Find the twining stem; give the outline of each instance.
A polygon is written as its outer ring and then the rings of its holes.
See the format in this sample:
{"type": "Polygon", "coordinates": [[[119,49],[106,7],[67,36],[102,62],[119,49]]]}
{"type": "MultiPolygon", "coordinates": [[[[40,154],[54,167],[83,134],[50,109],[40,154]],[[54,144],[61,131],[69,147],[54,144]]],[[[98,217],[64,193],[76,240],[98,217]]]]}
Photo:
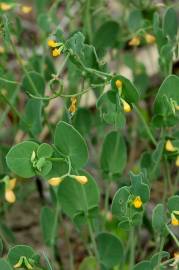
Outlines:
{"type": "Polygon", "coordinates": [[[165,237],[161,238],[160,243],[159,253],[157,267],[158,270],[160,269],[160,265],[161,259],[160,253],[161,253],[164,247],[165,242],[165,238],[163,238],[165,237]]]}
{"type": "Polygon", "coordinates": [[[151,141],[156,147],[157,143],[157,142],[154,137],[145,119],[142,114],[138,108],[134,103],[133,106],[136,112],[144,126],[149,138],[150,138],[151,141]]]}
{"type": "Polygon", "coordinates": [[[130,254],[130,260],[129,265],[130,263],[130,269],[134,269],[133,268],[135,261],[135,240],[134,229],[132,226],[130,233],[130,247],[131,245],[130,254]]]}
{"type": "Polygon", "coordinates": [[[166,225],[166,228],[169,233],[175,242],[178,248],[179,248],[179,241],[175,235],[169,227],[170,226],[166,225]]]}

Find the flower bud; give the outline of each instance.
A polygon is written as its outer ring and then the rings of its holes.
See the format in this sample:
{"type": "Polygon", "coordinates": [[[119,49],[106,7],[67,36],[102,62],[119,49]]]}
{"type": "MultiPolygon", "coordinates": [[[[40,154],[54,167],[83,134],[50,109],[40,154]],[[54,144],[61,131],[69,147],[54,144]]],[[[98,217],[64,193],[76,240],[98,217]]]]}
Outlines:
{"type": "Polygon", "coordinates": [[[154,35],[150,34],[145,34],[145,39],[148,44],[152,44],[155,43],[156,39],[154,35]]]}
{"type": "Polygon", "coordinates": [[[73,176],[73,178],[81,184],[83,185],[87,183],[88,182],[88,178],[85,176],[73,176]]]}
{"type": "Polygon", "coordinates": [[[48,184],[52,186],[57,186],[64,180],[62,178],[58,177],[54,177],[48,180],[48,184]]]}
{"type": "Polygon", "coordinates": [[[131,110],[131,107],[125,100],[121,99],[123,106],[124,112],[129,113],[127,112],[131,112],[132,108],[131,110]]]}
{"type": "Polygon", "coordinates": [[[167,140],[165,145],[165,149],[170,152],[174,152],[175,150],[175,148],[172,143],[171,140],[167,140]]]}
{"type": "Polygon", "coordinates": [[[128,44],[130,45],[128,46],[135,46],[133,47],[141,45],[140,44],[140,38],[136,36],[137,37],[134,37],[130,40],[128,44]]]}

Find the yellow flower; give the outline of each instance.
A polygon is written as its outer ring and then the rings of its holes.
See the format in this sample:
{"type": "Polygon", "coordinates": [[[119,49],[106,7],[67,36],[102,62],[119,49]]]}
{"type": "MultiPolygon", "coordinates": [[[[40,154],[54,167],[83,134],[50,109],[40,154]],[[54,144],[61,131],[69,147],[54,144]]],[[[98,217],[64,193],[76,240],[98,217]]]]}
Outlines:
{"type": "Polygon", "coordinates": [[[140,39],[137,35],[136,37],[134,37],[130,40],[128,44],[130,45],[128,46],[139,46],[140,44],[140,39]]]}
{"type": "Polygon", "coordinates": [[[4,2],[2,3],[0,3],[0,9],[4,11],[7,11],[11,9],[13,7],[11,5],[4,2]]]}
{"type": "Polygon", "coordinates": [[[32,7],[30,6],[23,6],[22,5],[21,10],[24,14],[28,14],[32,11],[32,7]]]}
{"type": "Polygon", "coordinates": [[[5,197],[6,201],[10,203],[14,203],[16,201],[16,197],[14,192],[13,191],[14,187],[15,189],[16,183],[16,179],[14,178],[9,180],[6,182],[5,195],[5,197]]]}
{"type": "Polygon", "coordinates": [[[133,201],[133,204],[136,209],[137,207],[137,209],[142,207],[142,203],[143,204],[140,196],[138,196],[136,197],[135,198],[133,201]]]}
{"type": "Polygon", "coordinates": [[[145,34],[145,39],[148,44],[152,44],[155,43],[156,39],[154,35],[150,34],[145,34]]]}
{"type": "Polygon", "coordinates": [[[130,105],[123,99],[121,98],[122,103],[124,111],[124,112],[129,113],[127,112],[131,112],[131,110],[132,110],[130,105]]]}
{"type": "Polygon", "coordinates": [[[5,51],[4,47],[0,46],[0,54],[3,54],[5,51]]]}
{"type": "Polygon", "coordinates": [[[64,180],[62,178],[58,177],[54,177],[48,180],[49,185],[53,186],[57,186],[64,180]]]}
{"type": "Polygon", "coordinates": [[[175,252],[174,255],[174,260],[172,264],[169,265],[175,268],[172,269],[178,269],[178,267],[177,267],[179,263],[179,252],[175,252]]]}
{"type": "Polygon", "coordinates": [[[71,100],[71,104],[69,108],[69,112],[71,113],[75,113],[77,109],[77,98],[76,97],[72,97],[71,100]]]}
{"type": "Polygon", "coordinates": [[[52,56],[55,57],[60,56],[61,52],[61,49],[59,48],[57,49],[56,47],[52,52],[52,56]]]}
{"type": "Polygon", "coordinates": [[[176,159],[176,162],[175,163],[178,168],[179,166],[179,154],[176,159]]]}
{"type": "Polygon", "coordinates": [[[172,143],[171,140],[167,140],[165,145],[165,149],[170,152],[174,152],[175,150],[175,148],[172,143]]]}
{"type": "Polygon", "coordinates": [[[56,48],[58,45],[59,44],[55,41],[51,39],[49,39],[48,42],[48,46],[52,48],[56,48]]]}
{"type": "MultiPolygon", "coordinates": [[[[179,221],[174,214],[173,212],[171,215],[171,224],[174,226],[179,226],[179,221]]],[[[179,211],[174,211],[177,212],[179,211]]],[[[179,213],[178,212],[178,214],[179,214],[179,213]]]]}
{"type": "Polygon", "coordinates": [[[118,80],[115,81],[115,84],[118,89],[122,88],[122,81],[118,79],[118,80]]]}
{"type": "Polygon", "coordinates": [[[73,176],[73,178],[81,184],[83,185],[87,183],[88,182],[88,178],[85,176],[73,176]]]}
{"type": "Polygon", "coordinates": [[[175,105],[175,109],[178,110],[179,110],[179,105],[175,105]]]}

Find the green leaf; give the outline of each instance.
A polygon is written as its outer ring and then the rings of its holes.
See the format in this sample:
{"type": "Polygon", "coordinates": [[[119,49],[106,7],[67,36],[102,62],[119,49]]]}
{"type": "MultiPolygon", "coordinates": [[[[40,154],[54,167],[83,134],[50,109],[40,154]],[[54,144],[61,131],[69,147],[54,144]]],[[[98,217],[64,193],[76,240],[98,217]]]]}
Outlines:
{"type": "Polygon", "coordinates": [[[32,165],[31,159],[33,151],[37,152],[36,151],[39,145],[37,143],[30,141],[25,141],[23,142],[18,144],[12,147],[9,151],[6,157],[6,161],[8,166],[10,170],[19,176],[23,177],[24,178],[28,178],[32,177],[36,175],[35,171],[32,165]]]}
{"type": "Polygon", "coordinates": [[[147,202],[148,200],[149,202],[150,194],[149,186],[143,182],[143,174],[141,173],[137,175],[136,175],[132,173],[130,173],[131,183],[131,193],[135,196],[140,196],[143,203],[147,202]]]}
{"type": "Polygon", "coordinates": [[[53,245],[53,239],[54,233],[55,215],[53,210],[48,207],[43,207],[41,211],[40,219],[40,223],[42,231],[44,242],[48,245],[53,245]]]}
{"type": "Polygon", "coordinates": [[[127,159],[127,154],[126,145],[124,139],[120,133],[116,131],[112,131],[112,132],[108,134],[105,138],[104,143],[102,149],[101,156],[100,160],[101,168],[105,173],[110,174],[118,174],[116,173],[122,174],[123,171],[126,165],[127,159]]]}
{"type": "Polygon", "coordinates": [[[38,158],[44,157],[47,158],[51,157],[53,153],[53,148],[51,147],[52,146],[46,143],[42,143],[38,148],[37,150],[37,154],[38,158]]]}
{"type": "Polygon", "coordinates": [[[84,66],[92,68],[94,68],[98,66],[98,61],[95,49],[93,46],[85,44],[84,42],[85,38],[83,34],[81,32],[77,32],[69,38],[66,42],[66,46],[71,52],[70,60],[80,68],[84,66]]]}
{"type": "Polygon", "coordinates": [[[79,108],[76,113],[75,116],[74,122],[74,126],[83,136],[91,134],[90,133],[90,132],[92,124],[91,114],[89,109],[85,108],[79,108]]]}
{"type": "Polygon", "coordinates": [[[93,43],[96,49],[107,48],[111,47],[110,48],[114,46],[119,36],[120,28],[118,23],[114,21],[108,21],[104,23],[103,23],[96,32],[94,37],[94,41],[93,43]]]}
{"type": "Polygon", "coordinates": [[[163,28],[164,33],[172,39],[175,39],[176,38],[178,25],[177,16],[176,11],[172,8],[168,8],[166,12],[164,17],[163,28]]]}
{"type": "Polygon", "coordinates": [[[70,158],[72,165],[75,169],[79,169],[83,167],[86,163],[88,158],[88,151],[87,146],[83,138],[77,130],[72,126],[62,121],[57,124],[55,131],[54,140],[54,144],[63,155],[70,158]]]}
{"type": "Polygon", "coordinates": [[[159,204],[154,208],[152,218],[152,226],[155,232],[160,233],[158,234],[163,234],[165,230],[166,222],[167,222],[166,219],[166,213],[165,213],[166,211],[163,205],[164,204],[159,204]]]}
{"type": "Polygon", "coordinates": [[[136,9],[136,10],[131,11],[129,15],[128,21],[128,25],[129,29],[131,32],[135,32],[140,28],[142,27],[144,22],[143,17],[141,11],[136,9]]]}
{"type": "Polygon", "coordinates": [[[127,208],[128,200],[130,195],[129,188],[127,187],[121,187],[116,193],[113,199],[112,204],[112,214],[120,219],[121,219],[127,215],[127,208]]]}
{"type": "Polygon", "coordinates": [[[45,81],[43,77],[38,73],[33,71],[29,71],[27,75],[24,76],[22,83],[22,87],[25,92],[29,92],[31,94],[38,96],[44,96],[45,86],[45,81]]]}
{"type": "MultiPolygon", "coordinates": [[[[168,259],[170,258],[170,254],[169,253],[165,251],[160,251],[162,252],[155,253],[152,257],[150,261],[151,261],[151,265],[152,269],[154,268],[155,270],[155,268],[161,260],[165,258],[168,259]]],[[[163,269],[162,267],[161,269],[163,269]]]]}
{"type": "Polygon", "coordinates": [[[153,268],[151,266],[151,262],[146,260],[147,261],[143,261],[135,265],[136,266],[132,269],[135,270],[152,270],[153,268]]]}
{"type": "Polygon", "coordinates": [[[13,270],[13,269],[5,259],[0,259],[0,269],[5,270],[13,270]]]}
{"type": "Polygon", "coordinates": [[[36,256],[36,254],[33,249],[29,246],[25,245],[17,245],[11,248],[10,249],[8,253],[8,259],[9,263],[13,266],[18,263],[18,262],[20,258],[20,257],[24,256],[28,259],[34,257],[35,254],[36,256]]]}
{"type": "Polygon", "coordinates": [[[20,124],[23,128],[25,131],[29,131],[29,129],[32,133],[32,134],[36,135],[40,133],[42,129],[42,120],[41,116],[42,112],[42,101],[39,100],[29,99],[26,105],[24,114],[22,117],[20,124]],[[28,125],[28,129],[27,127],[24,123],[25,121],[28,125]]]}
{"type": "Polygon", "coordinates": [[[174,211],[179,211],[179,195],[174,195],[176,196],[173,196],[168,199],[168,210],[169,208],[170,213],[174,211]]]}
{"type": "Polygon", "coordinates": [[[58,189],[58,199],[63,211],[72,219],[77,218],[77,216],[80,216],[82,220],[82,224],[83,223],[85,222],[84,217],[85,213],[89,214],[91,209],[95,207],[98,207],[99,199],[99,191],[96,182],[92,176],[86,172],[84,171],[78,171],[79,175],[83,175],[87,177],[88,178],[88,182],[84,185],[82,185],[74,179],[70,178],[71,177],[66,177],[60,185],[58,189]]]}
{"type": "Polygon", "coordinates": [[[85,258],[84,259],[80,265],[79,270],[91,270],[98,269],[98,267],[97,262],[95,257],[91,256],[85,258]]]}
{"type": "Polygon", "coordinates": [[[168,100],[168,101],[172,100],[176,102],[178,105],[179,101],[179,78],[175,75],[169,75],[164,81],[160,87],[157,94],[156,98],[154,102],[154,113],[158,115],[165,115],[166,111],[166,103],[164,103],[163,97],[165,96],[168,100]]]}
{"type": "Polygon", "coordinates": [[[121,80],[122,82],[122,96],[124,99],[125,100],[130,103],[137,103],[137,102],[139,98],[139,94],[137,89],[132,83],[132,82],[123,76],[121,75],[116,75],[111,81],[111,85],[113,90],[115,91],[119,91],[118,90],[115,83],[116,83],[117,80],[121,80]]]}
{"type": "Polygon", "coordinates": [[[121,243],[120,239],[112,234],[108,233],[99,233],[96,238],[97,246],[101,262],[107,269],[110,268],[110,269],[117,265],[120,265],[123,259],[123,247],[121,243]]]}

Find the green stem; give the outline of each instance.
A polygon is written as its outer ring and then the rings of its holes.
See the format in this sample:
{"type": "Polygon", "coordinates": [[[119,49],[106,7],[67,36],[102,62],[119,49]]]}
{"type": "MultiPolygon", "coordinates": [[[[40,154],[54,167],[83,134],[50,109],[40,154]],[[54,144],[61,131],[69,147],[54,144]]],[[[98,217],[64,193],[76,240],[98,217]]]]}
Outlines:
{"type": "Polygon", "coordinates": [[[156,147],[157,143],[157,142],[154,137],[145,119],[142,114],[138,108],[134,103],[133,106],[136,112],[144,126],[149,138],[150,138],[151,141],[156,147]]]}
{"type": "Polygon", "coordinates": [[[89,41],[90,45],[92,42],[92,35],[91,20],[91,14],[90,10],[91,4],[91,0],[87,0],[86,3],[86,28],[88,33],[89,41]]]}
{"type": "Polygon", "coordinates": [[[130,242],[131,246],[130,253],[130,260],[129,265],[130,263],[130,269],[134,269],[133,268],[135,261],[135,239],[134,232],[134,228],[132,228],[130,234],[130,242]]]}
{"type": "Polygon", "coordinates": [[[97,260],[99,264],[100,260],[99,255],[96,242],[95,237],[91,223],[90,219],[88,217],[87,222],[88,227],[91,240],[93,247],[94,252],[97,260]]]}

